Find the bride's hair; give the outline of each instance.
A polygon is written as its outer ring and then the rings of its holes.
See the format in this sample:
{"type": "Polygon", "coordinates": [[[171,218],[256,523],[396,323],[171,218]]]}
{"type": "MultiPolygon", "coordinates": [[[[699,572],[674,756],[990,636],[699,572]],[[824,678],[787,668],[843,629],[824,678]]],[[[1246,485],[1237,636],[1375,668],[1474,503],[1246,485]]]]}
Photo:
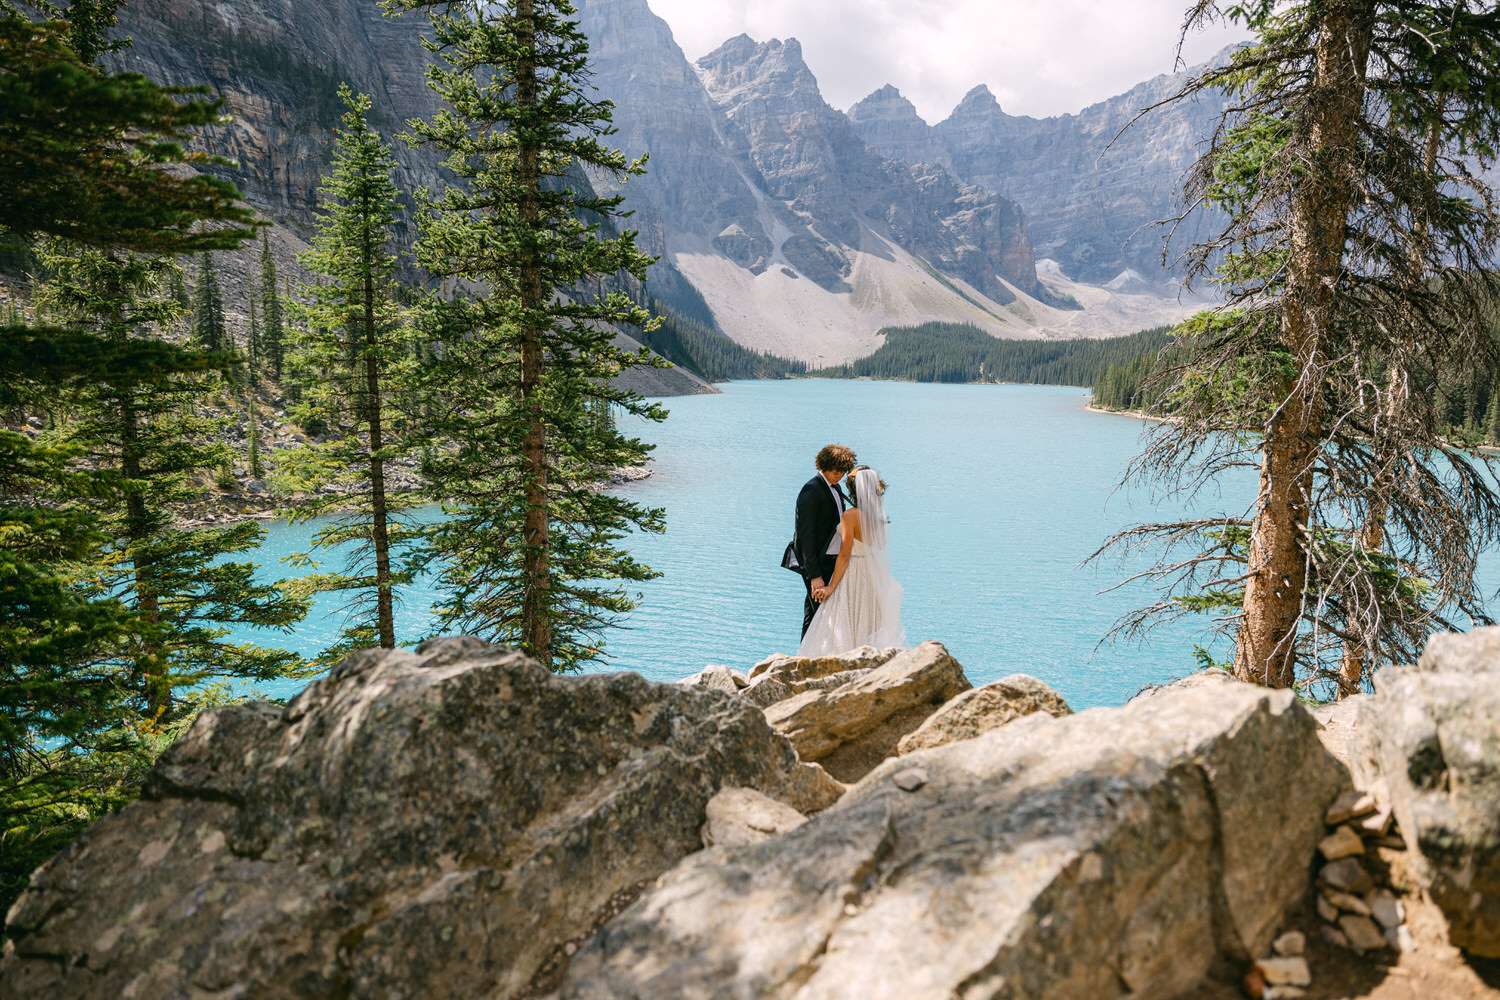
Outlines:
{"type": "MultiPolygon", "coordinates": [[[[856,506],[859,502],[856,483],[858,478],[857,473],[862,470],[876,471],[867,465],[856,465],[848,475],[847,484],[850,496],[856,506]]],[[[887,487],[886,482],[876,474],[879,494],[883,494],[887,487]]]]}

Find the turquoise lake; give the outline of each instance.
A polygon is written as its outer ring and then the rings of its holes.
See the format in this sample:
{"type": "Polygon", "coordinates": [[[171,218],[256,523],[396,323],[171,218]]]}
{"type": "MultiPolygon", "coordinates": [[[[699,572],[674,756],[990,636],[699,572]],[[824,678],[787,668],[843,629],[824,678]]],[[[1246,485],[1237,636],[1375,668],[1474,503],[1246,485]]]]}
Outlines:
{"type": "MultiPolygon", "coordinates": [[[[911,384],[894,382],[791,380],[725,383],[722,394],[665,399],[672,416],[662,424],[640,422],[621,428],[655,444],[651,478],[629,485],[628,494],[667,511],[666,534],[636,537],[630,550],[663,574],[640,587],[642,605],[609,640],[610,670],[634,670],[654,680],[675,680],[716,662],[744,669],[770,653],[794,651],[799,640],[801,583],[778,563],[792,528],[792,504],[820,446],[837,441],[852,447],[887,480],[894,571],[906,590],[902,614],[910,642],[943,641],[976,685],[1014,673],[1033,674],[1055,687],[1076,708],[1122,703],[1143,686],[1183,676],[1192,670],[1192,646],[1206,641],[1200,620],[1175,623],[1141,644],[1098,645],[1122,613],[1151,600],[1151,591],[1134,587],[1103,593],[1129,574],[1116,561],[1080,566],[1109,534],[1128,524],[1174,518],[1182,507],[1156,504],[1142,488],[1116,489],[1124,469],[1141,444],[1142,420],[1086,411],[1087,390],[1051,386],[911,384]]],[[[326,598],[292,636],[256,636],[309,654],[327,646],[338,626],[337,600],[326,598]]],[[[267,576],[288,575],[275,560],[305,546],[313,528],[272,522],[261,555],[267,576]]],[[[431,594],[415,588],[404,601],[397,639],[410,642],[425,633],[431,594]]],[[[1254,492],[1252,477],[1225,486],[1215,502],[1239,511],[1254,492]]],[[[285,697],[296,688],[278,684],[268,692],[285,697]]]]}

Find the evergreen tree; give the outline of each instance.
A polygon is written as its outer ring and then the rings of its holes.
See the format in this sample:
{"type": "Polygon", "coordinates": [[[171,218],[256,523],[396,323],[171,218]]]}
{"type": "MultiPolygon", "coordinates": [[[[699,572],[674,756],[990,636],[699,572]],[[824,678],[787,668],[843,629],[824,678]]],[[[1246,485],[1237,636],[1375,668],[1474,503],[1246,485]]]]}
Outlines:
{"type": "MultiPolygon", "coordinates": [[[[1194,280],[1216,280],[1228,305],[1183,327],[1193,361],[1164,372],[1157,390],[1172,399],[1175,422],[1161,426],[1134,471],[1199,487],[1220,471],[1249,463],[1260,468],[1260,488],[1249,518],[1206,518],[1199,526],[1211,548],[1188,558],[1169,554],[1159,569],[1185,586],[1239,594],[1234,671],[1239,679],[1280,687],[1313,681],[1341,694],[1362,688],[1375,662],[1410,658],[1431,631],[1462,619],[1488,620],[1474,581],[1474,556],[1484,542],[1500,535],[1500,505],[1482,470],[1442,439],[1444,422],[1466,423],[1463,379],[1452,382],[1457,412],[1445,418],[1426,385],[1443,387],[1444,373],[1473,364],[1489,382],[1500,369],[1500,349],[1487,321],[1494,295],[1493,248],[1499,222],[1490,189],[1472,175],[1472,156],[1491,157],[1500,141],[1500,94],[1489,83],[1500,52],[1500,21],[1473,3],[1342,0],[1225,4],[1200,0],[1189,9],[1189,25],[1225,16],[1248,26],[1258,40],[1189,84],[1182,95],[1227,87],[1238,97],[1189,180],[1189,199],[1225,210],[1228,226],[1187,254],[1194,280]],[[1245,531],[1243,547],[1218,544],[1229,528],[1245,531]]],[[[1141,528],[1174,544],[1192,541],[1194,527],[1177,524],[1141,528]]]]}
{"type": "Polygon", "coordinates": [[[434,37],[426,44],[445,60],[428,77],[447,107],[430,120],[413,123],[413,142],[434,144],[446,154],[448,167],[461,181],[423,211],[419,260],[439,278],[459,277],[486,290],[454,304],[450,318],[463,335],[449,340],[439,364],[451,417],[444,426],[455,447],[434,457],[439,492],[453,501],[453,516],[432,532],[447,598],[441,610],[442,625],[518,644],[551,668],[567,669],[601,657],[603,631],[635,603],[623,588],[607,589],[600,582],[645,580],[652,572],[616,546],[632,528],[660,530],[661,514],[593,488],[608,467],[643,463],[647,447],[590,418],[596,400],[629,414],[658,419],[665,414],[611,381],[625,368],[649,363],[647,355],[624,353],[612,345],[613,324],[650,326],[650,316],[624,293],[596,294],[597,279],[624,273],[642,281],[650,259],[637,250],[632,232],[601,239],[598,221],[619,214],[620,197],[597,197],[582,174],[589,170],[625,177],[644,170],[602,142],[611,133],[609,104],[592,97],[586,85],[587,43],[566,0],[522,0],[471,7],[435,0],[386,0],[387,10],[429,10],[434,37]]]}
{"type": "MultiPolygon", "coordinates": [[[[254,580],[254,564],[223,562],[223,556],[255,549],[265,534],[255,523],[187,531],[174,527],[172,509],[199,496],[196,475],[225,461],[227,448],[197,442],[208,440],[213,424],[195,415],[194,403],[222,386],[222,360],[172,344],[146,341],[140,346],[155,355],[155,369],[144,379],[140,372],[106,373],[76,394],[71,418],[57,432],[62,441],[80,451],[93,467],[114,470],[123,489],[74,503],[89,510],[111,540],[112,558],[101,567],[92,584],[135,610],[146,630],[131,650],[125,687],[138,693],[141,714],[155,721],[171,710],[174,689],[216,677],[264,679],[285,675],[300,664],[291,653],[220,641],[236,625],[288,626],[301,618],[306,606],[254,580]]],[[[166,260],[55,243],[45,247],[41,256],[52,278],[37,289],[38,306],[67,328],[88,333],[117,350],[130,343],[136,330],[172,320],[175,303],[163,294],[165,271],[175,266],[166,260]]]]}
{"type": "Polygon", "coordinates": [[[264,369],[264,347],[257,304],[256,286],[252,275],[250,282],[247,306],[246,367],[249,384],[254,390],[264,369]]]}
{"type": "Polygon", "coordinates": [[[356,610],[337,645],[323,656],[331,660],[354,648],[395,646],[394,610],[397,586],[410,582],[415,530],[399,516],[420,499],[391,489],[388,474],[392,461],[410,455],[423,436],[404,419],[417,366],[412,330],[399,304],[400,290],[394,276],[397,258],[389,249],[398,212],[397,189],[390,178],[395,166],[388,147],[368,126],[369,97],[339,89],[347,109],[330,173],[324,180],[317,236],[301,262],[325,281],[304,288],[306,328],[295,340],[292,376],[302,389],[301,419],[350,429],[324,443],[307,445],[287,462],[308,488],[338,483],[338,493],[297,509],[299,520],[336,511],[340,517],[313,537],[316,548],[353,547],[344,572],[314,575],[303,582],[310,592],[350,592],[356,610]]]}
{"type": "MultiPolygon", "coordinates": [[[[102,585],[98,569],[117,560],[116,543],[91,504],[112,496],[118,508],[138,487],[113,467],[86,462],[87,442],[58,435],[36,437],[0,430],[0,761],[5,780],[0,783],[0,911],[9,906],[30,870],[72,838],[91,818],[129,798],[158,743],[141,744],[138,709],[142,688],[120,683],[137,662],[133,654],[158,635],[158,625],[102,585]]],[[[105,74],[92,62],[117,44],[104,40],[117,6],[108,0],[19,6],[0,0],[0,226],[19,239],[43,233],[120,255],[116,262],[135,267],[124,252],[164,255],[234,247],[251,235],[252,216],[231,184],[200,174],[188,177],[160,168],[173,163],[208,164],[212,158],[182,149],[193,129],[217,120],[220,105],[130,74],[105,74]]],[[[11,316],[0,329],[0,403],[13,412],[51,412],[112,386],[145,385],[188,362],[180,348],[130,338],[102,338],[97,328],[20,323],[11,316]]]]}
{"type": "Polygon", "coordinates": [[[217,352],[229,351],[232,345],[227,331],[222,297],[212,253],[205,251],[200,255],[198,273],[194,294],[191,333],[194,340],[206,350],[217,352]]]}
{"type": "Polygon", "coordinates": [[[259,341],[267,369],[278,384],[283,380],[286,353],[283,303],[278,287],[278,275],[275,261],[270,251],[268,236],[263,231],[261,244],[259,281],[260,315],[259,341]]]}

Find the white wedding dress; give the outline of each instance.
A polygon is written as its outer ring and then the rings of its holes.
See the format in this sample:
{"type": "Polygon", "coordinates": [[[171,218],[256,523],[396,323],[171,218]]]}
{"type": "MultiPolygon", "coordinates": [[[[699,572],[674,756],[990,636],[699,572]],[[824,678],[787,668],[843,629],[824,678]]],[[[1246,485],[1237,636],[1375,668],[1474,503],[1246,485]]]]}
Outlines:
{"type": "MultiPolygon", "coordinates": [[[[838,585],[819,607],[796,654],[803,657],[818,657],[843,653],[865,645],[877,648],[906,647],[906,634],[899,618],[903,589],[890,573],[883,507],[878,494],[878,476],[870,472],[868,486],[862,479],[855,482],[860,500],[861,533],[870,542],[854,540],[845,572],[838,585]]],[[[861,477],[870,470],[859,470],[861,477]]]]}

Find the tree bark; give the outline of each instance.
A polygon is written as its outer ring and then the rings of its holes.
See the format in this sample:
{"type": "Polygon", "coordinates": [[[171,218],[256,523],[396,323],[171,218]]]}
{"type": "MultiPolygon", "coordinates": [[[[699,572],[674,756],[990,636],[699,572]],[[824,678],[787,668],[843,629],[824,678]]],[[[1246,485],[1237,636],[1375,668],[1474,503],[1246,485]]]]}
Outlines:
{"type": "Polygon", "coordinates": [[[382,648],[394,649],[393,596],[390,567],[387,506],[384,474],[382,410],[378,340],[375,311],[374,265],[377,248],[368,224],[371,212],[367,203],[361,215],[366,222],[363,230],[362,263],[365,342],[366,416],[370,452],[371,538],[375,556],[378,641],[382,648]]]}
{"type": "MultiPolygon", "coordinates": [[[[522,645],[548,669],[553,665],[550,562],[550,529],[547,490],[548,470],[543,401],[541,396],[544,361],[542,334],[537,318],[545,304],[544,276],[536,242],[532,242],[521,254],[519,291],[522,316],[520,325],[521,403],[525,427],[522,450],[525,470],[523,544],[522,645]]],[[[523,134],[517,148],[517,169],[521,192],[521,220],[524,233],[535,236],[541,225],[540,194],[540,149],[537,140],[523,134]]],[[[534,61],[526,57],[518,61],[515,85],[517,105],[524,109],[535,108],[538,97],[538,83],[534,61]]],[[[534,46],[534,8],[532,0],[517,0],[515,7],[517,31],[524,48],[534,46]]]]}
{"type": "Polygon", "coordinates": [[[1316,46],[1314,83],[1309,92],[1306,132],[1292,140],[1305,172],[1292,193],[1287,288],[1282,302],[1281,343],[1293,357],[1297,372],[1284,388],[1284,402],[1266,424],[1258,502],[1248,552],[1248,576],[1234,665],[1237,679],[1273,687],[1290,687],[1295,679],[1296,647],[1307,582],[1310,500],[1324,410],[1323,394],[1324,338],[1336,310],[1334,290],[1342,266],[1357,133],[1355,123],[1361,116],[1374,0],[1330,0],[1323,7],[1316,46]]]}

